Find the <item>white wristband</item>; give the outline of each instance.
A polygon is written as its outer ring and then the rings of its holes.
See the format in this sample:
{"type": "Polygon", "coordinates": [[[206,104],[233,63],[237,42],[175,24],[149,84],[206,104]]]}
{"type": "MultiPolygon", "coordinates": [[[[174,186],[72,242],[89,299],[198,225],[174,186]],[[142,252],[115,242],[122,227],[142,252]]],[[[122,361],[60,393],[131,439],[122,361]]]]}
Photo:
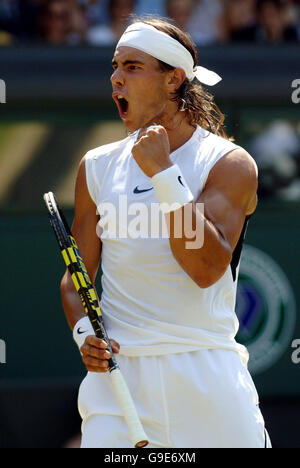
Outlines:
{"type": "Polygon", "coordinates": [[[175,164],[169,168],[154,175],[151,180],[157,197],[160,203],[160,207],[163,213],[168,213],[176,210],[187,204],[193,200],[193,196],[183,176],[179,167],[175,164]]]}
{"type": "Polygon", "coordinates": [[[76,323],[76,324],[73,330],[73,338],[77,345],[79,349],[80,349],[84,342],[87,336],[91,335],[95,335],[95,333],[91,323],[88,317],[86,316],[82,318],[76,323]]]}

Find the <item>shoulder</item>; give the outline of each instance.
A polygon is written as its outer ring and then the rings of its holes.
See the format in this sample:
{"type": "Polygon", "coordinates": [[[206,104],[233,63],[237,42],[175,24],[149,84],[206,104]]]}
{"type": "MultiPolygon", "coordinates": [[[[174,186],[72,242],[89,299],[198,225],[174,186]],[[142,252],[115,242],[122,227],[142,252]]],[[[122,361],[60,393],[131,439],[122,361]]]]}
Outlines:
{"type": "Polygon", "coordinates": [[[203,162],[204,166],[203,182],[205,186],[213,178],[220,173],[221,178],[224,170],[226,171],[226,176],[227,180],[231,179],[231,172],[233,172],[232,176],[240,171],[248,173],[248,176],[257,178],[257,167],[254,160],[245,149],[244,149],[235,142],[205,130],[201,129],[199,143],[199,147],[198,154],[199,160],[203,162]]]}
{"type": "Polygon", "coordinates": [[[255,161],[252,157],[246,150],[241,147],[237,147],[228,151],[217,163],[213,169],[212,174],[222,174],[225,179],[226,175],[229,179],[241,179],[243,182],[246,179],[250,181],[256,181],[258,176],[258,171],[257,166],[255,161]]]}
{"type": "Polygon", "coordinates": [[[230,140],[225,138],[203,129],[200,126],[197,134],[198,156],[199,160],[204,166],[206,171],[204,181],[205,182],[207,177],[209,173],[216,164],[221,159],[228,153],[234,150],[241,149],[236,143],[230,140]]]}
{"type": "Polygon", "coordinates": [[[215,165],[211,171],[207,180],[206,189],[215,189],[225,194],[227,198],[229,198],[238,203],[247,206],[247,214],[254,211],[257,203],[258,173],[255,161],[245,149],[239,147],[226,153],[215,165]]]}
{"type": "Polygon", "coordinates": [[[210,177],[216,174],[220,174],[225,170],[227,176],[237,174],[240,176],[244,176],[257,179],[258,173],[256,162],[246,150],[233,141],[220,136],[200,128],[201,132],[200,132],[202,145],[206,148],[209,157],[213,162],[210,173],[210,177]]]}
{"type": "Polygon", "coordinates": [[[217,154],[220,153],[229,152],[230,150],[242,148],[234,142],[221,136],[215,134],[206,130],[200,128],[199,136],[200,138],[201,146],[206,147],[209,153],[213,152],[217,154]]]}
{"type": "Polygon", "coordinates": [[[119,155],[122,150],[128,145],[133,144],[136,134],[134,133],[121,140],[112,143],[106,144],[90,150],[85,154],[84,159],[85,161],[94,160],[99,160],[99,159],[114,155],[119,155]]]}

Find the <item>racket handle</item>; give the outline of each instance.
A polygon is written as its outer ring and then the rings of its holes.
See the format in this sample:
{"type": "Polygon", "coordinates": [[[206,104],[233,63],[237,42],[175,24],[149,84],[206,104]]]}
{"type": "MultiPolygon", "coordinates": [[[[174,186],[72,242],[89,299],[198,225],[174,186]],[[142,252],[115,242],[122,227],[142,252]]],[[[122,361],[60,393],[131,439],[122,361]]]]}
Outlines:
{"type": "Polygon", "coordinates": [[[119,368],[118,368],[111,371],[112,384],[120,405],[126,422],[129,428],[133,445],[136,447],[145,447],[149,442],[147,437],[145,433],[138,415],[127,385],[119,368]]]}

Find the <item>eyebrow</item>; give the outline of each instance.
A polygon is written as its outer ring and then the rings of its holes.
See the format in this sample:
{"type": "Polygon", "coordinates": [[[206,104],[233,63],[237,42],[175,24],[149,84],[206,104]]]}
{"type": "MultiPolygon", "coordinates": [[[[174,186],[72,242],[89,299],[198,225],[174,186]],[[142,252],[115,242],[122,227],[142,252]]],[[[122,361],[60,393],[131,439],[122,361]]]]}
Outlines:
{"type": "MultiPolygon", "coordinates": [[[[142,65],[144,65],[144,63],[138,60],[124,60],[126,61],[120,63],[123,65],[123,66],[135,64],[142,65]]],[[[114,66],[117,65],[117,62],[114,58],[111,63],[113,67],[114,66]]]]}

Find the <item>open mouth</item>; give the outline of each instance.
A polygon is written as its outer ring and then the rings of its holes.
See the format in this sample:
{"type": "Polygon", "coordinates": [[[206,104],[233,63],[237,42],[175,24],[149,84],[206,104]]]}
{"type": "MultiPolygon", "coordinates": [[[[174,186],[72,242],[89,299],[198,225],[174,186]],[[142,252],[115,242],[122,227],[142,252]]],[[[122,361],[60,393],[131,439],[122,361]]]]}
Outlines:
{"type": "Polygon", "coordinates": [[[127,116],[128,112],[129,104],[125,97],[123,95],[118,94],[114,96],[115,101],[118,107],[119,113],[121,118],[125,118],[127,116]]]}

